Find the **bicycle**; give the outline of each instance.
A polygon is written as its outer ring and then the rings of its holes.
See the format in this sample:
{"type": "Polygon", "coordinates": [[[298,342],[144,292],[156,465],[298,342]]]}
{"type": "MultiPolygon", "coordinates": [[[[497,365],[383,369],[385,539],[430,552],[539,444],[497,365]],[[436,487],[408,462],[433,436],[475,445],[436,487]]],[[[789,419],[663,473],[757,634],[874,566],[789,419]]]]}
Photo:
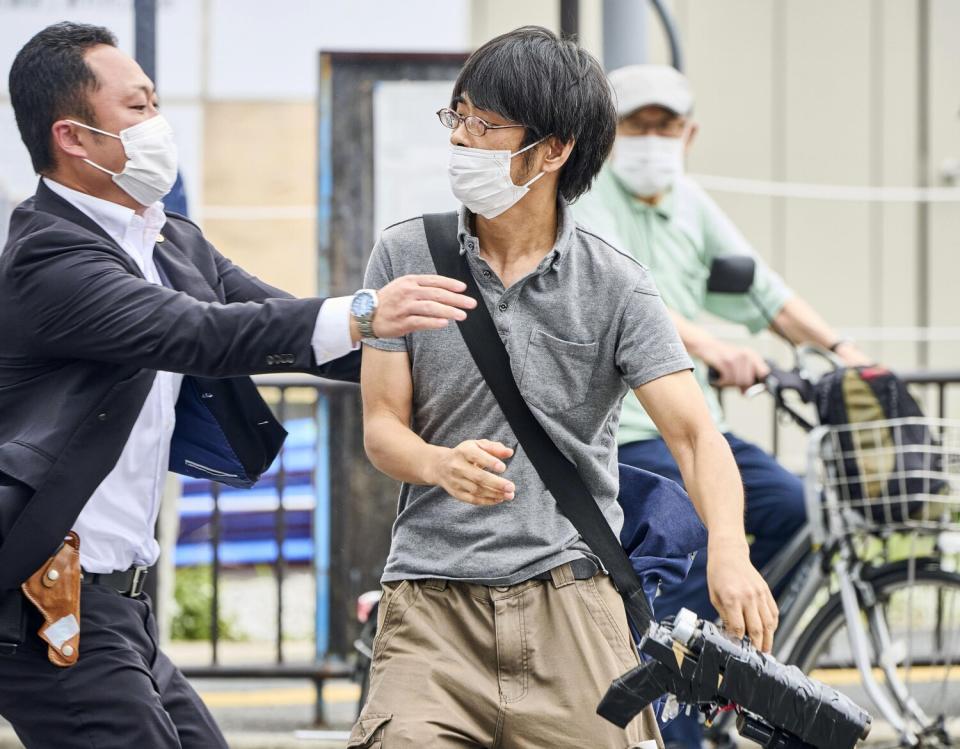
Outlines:
{"type": "MultiPolygon", "coordinates": [[[[774,591],[784,585],[777,598],[781,618],[773,655],[828,683],[832,674],[847,677],[855,666],[862,687],[877,713],[897,734],[892,747],[951,747],[947,717],[960,715],[960,685],[950,693],[951,675],[960,680],[960,578],[954,561],[960,549],[960,421],[919,417],[841,426],[813,426],[788,405],[784,397],[791,392],[808,404],[813,396],[813,383],[805,359],[815,352],[829,358],[829,353],[801,346],[793,371],[773,369],[761,387],[802,427],[809,428],[805,490],[808,519],[806,527],[761,571],[774,591]],[[906,464],[902,452],[920,450],[926,455],[921,467],[899,476],[879,467],[878,457],[895,467],[906,464]],[[877,436],[920,427],[930,430],[930,444],[918,445],[896,438],[885,442],[877,436]],[[865,500],[857,487],[868,481],[881,482],[880,497],[865,500]],[[933,484],[948,487],[945,494],[931,494],[933,484]],[[891,479],[901,487],[903,491],[889,491],[891,479]],[[849,474],[851,465],[860,469],[855,477],[849,474]]],[[[706,733],[719,747],[732,746],[728,714],[719,716],[706,733]]]]}

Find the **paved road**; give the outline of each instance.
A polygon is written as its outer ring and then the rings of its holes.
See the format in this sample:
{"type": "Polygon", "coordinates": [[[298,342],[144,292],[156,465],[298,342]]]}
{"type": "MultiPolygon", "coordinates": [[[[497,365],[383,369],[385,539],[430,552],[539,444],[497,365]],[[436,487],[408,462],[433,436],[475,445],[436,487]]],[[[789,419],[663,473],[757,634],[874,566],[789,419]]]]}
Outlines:
{"type": "MultiPolygon", "coordinates": [[[[355,715],[358,689],[354,683],[344,680],[331,681],[326,685],[324,694],[330,726],[321,732],[312,725],[314,706],[314,690],[309,682],[297,680],[242,681],[238,680],[195,680],[194,683],[227,735],[233,749],[345,749],[347,733],[355,715]]],[[[856,683],[856,673],[852,672],[832,672],[831,681],[853,697],[867,704],[856,683]]],[[[949,696],[955,715],[960,714],[960,674],[951,674],[949,696]]],[[[7,727],[0,726],[0,749],[20,749],[20,745],[7,727]]],[[[890,739],[890,730],[881,724],[875,727],[867,746],[875,746],[890,739]]],[[[942,675],[935,674],[937,687],[942,687],[942,675]]],[[[757,747],[754,743],[743,747],[757,747]]]]}

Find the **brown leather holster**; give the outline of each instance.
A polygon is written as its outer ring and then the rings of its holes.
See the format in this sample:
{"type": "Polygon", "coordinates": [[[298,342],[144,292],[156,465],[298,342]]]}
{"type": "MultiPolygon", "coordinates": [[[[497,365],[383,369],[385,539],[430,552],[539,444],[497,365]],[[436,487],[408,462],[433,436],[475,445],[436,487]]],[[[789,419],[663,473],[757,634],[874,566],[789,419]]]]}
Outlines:
{"type": "Polygon", "coordinates": [[[42,615],[45,623],[37,633],[48,645],[48,658],[55,666],[66,667],[76,664],[79,656],[81,571],[79,549],[80,541],[76,532],[70,531],[59,549],[21,587],[23,593],[42,615]]]}

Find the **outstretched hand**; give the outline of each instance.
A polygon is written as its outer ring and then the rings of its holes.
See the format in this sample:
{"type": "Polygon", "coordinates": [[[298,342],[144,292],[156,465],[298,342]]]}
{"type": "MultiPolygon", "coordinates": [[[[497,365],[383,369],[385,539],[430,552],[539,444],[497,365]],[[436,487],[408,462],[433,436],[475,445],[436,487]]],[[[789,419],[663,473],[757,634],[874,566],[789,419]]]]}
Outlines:
{"type": "Polygon", "coordinates": [[[447,326],[451,320],[463,320],[466,316],[465,310],[471,310],[477,305],[474,299],[461,293],[466,289],[465,283],[439,275],[409,275],[395,279],[377,292],[378,306],[373,321],[373,330],[378,337],[385,338],[399,337],[418,330],[440,329],[447,326]]]}

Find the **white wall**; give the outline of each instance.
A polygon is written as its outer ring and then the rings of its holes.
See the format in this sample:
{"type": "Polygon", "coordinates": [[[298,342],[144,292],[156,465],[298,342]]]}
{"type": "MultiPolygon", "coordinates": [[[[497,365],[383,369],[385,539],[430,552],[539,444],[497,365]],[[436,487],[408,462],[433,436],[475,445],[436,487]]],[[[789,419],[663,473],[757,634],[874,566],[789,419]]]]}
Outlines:
{"type": "MultiPolygon", "coordinates": [[[[208,100],[280,100],[313,101],[317,84],[317,51],[326,50],[464,51],[469,45],[469,0],[259,0],[158,0],[157,81],[164,113],[174,124],[182,156],[182,168],[192,204],[202,203],[203,101],[208,100]]],[[[45,26],[63,20],[105,25],[117,35],[121,49],[133,54],[133,0],[0,0],[0,147],[0,189],[19,200],[34,191],[36,180],[15,125],[7,89],[7,73],[17,52],[30,37],[45,26]]]]}

